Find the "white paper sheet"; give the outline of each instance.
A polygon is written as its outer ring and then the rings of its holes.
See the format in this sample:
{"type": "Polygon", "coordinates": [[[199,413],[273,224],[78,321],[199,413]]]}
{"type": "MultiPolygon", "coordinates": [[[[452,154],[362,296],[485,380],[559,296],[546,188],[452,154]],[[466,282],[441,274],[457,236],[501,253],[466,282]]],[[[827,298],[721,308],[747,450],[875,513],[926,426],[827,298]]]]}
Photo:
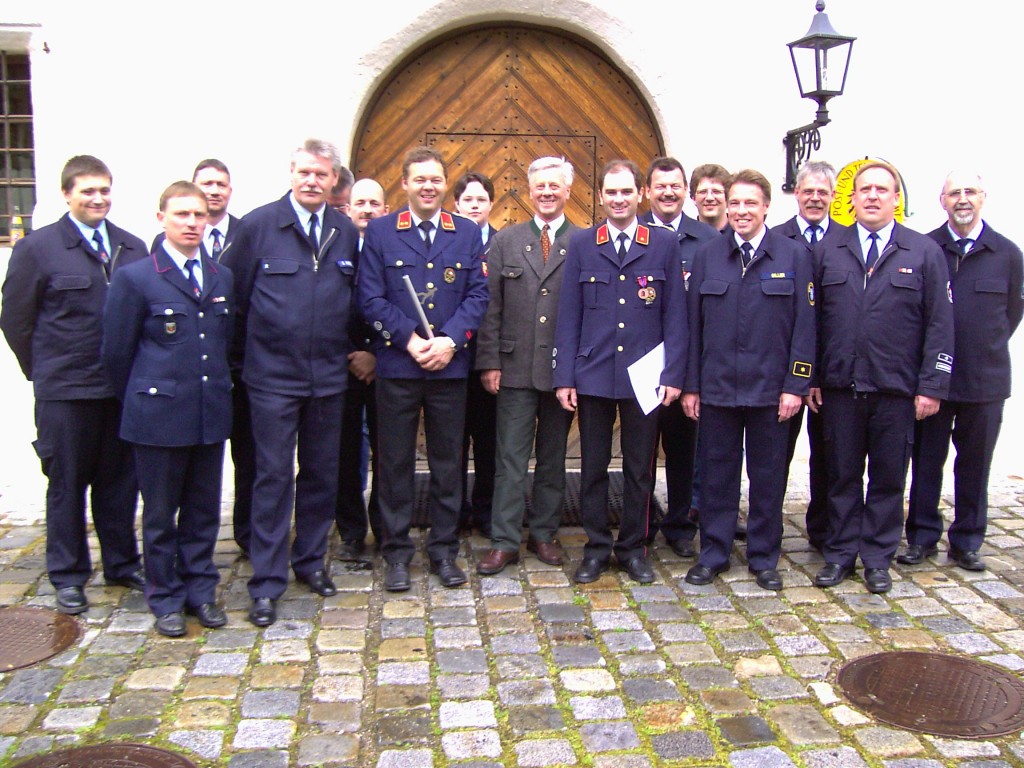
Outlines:
{"type": "Polygon", "coordinates": [[[659,391],[661,375],[665,364],[665,351],[663,342],[626,368],[638,403],[645,414],[649,414],[655,410],[661,402],[659,391]]]}

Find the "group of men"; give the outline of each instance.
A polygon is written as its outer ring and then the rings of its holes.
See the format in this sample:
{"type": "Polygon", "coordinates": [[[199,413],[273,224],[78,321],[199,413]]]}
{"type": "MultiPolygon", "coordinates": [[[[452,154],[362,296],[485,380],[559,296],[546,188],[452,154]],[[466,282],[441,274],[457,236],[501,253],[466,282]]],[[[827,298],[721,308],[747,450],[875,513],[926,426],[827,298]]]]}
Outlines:
{"type": "Polygon", "coordinates": [[[564,494],[566,443],[573,416],[578,415],[581,445],[581,516],[587,540],[574,580],[593,582],[615,561],[636,582],[655,579],[647,550],[656,533],[650,513],[657,443],[665,447],[668,507],[658,527],[676,555],[698,559],[685,579],[705,585],[730,567],[744,457],[750,484],[746,561],[761,588],[781,590],[782,501],[805,402],[812,459],[807,538],[826,558],[815,584],[837,586],[862,562],[867,589],[885,593],[903,526],[903,493],[910,459],[914,467],[904,564],[934,555],[943,530],[938,500],[950,436],[957,451],[955,521],[949,531],[949,557],[964,569],[982,569],[988,473],[1010,380],[1008,341],[1024,313],[1021,251],[980,219],[985,193],[977,176],[951,173],[939,197],[949,222],[925,237],[895,222],[901,182],[890,165],[867,161],[854,177],[851,228],[829,218],[836,173],[826,162],[805,164],[797,178],[798,215],[774,229],[766,226],[772,187],[761,173],[703,164],[689,177],[675,158],[656,158],[645,173],[628,159],[606,163],[597,180],[603,221],[582,231],[565,216],[574,174],[564,157],[538,157],[527,170],[532,219],[497,231],[489,226],[494,184],[480,173],[467,173],[453,186],[457,215],[442,209],[449,178],[443,156],[425,146],[408,152],[401,170],[407,205],[391,214],[379,182],[351,177],[333,144],[309,139],[291,155],[291,190],[239,220],[227,213],[231,177],[222,162],[208,159],[162,194],[157,217],[164,231],[150,248],[108,221],[112,176],[101,160],[83,155],[67,161],[61,182],[69,213],[16,244],[4,286],[0,325],[36,395],[37,450],[47,477],[47,569],[62,612],[88,610],[85,495],[88,490],[107,583],[144,590],[159,633],[182,636],[189,612],[206,628],[224,625],[212,555],[219,525],[223,444],[230,436],[235,474],[234,534],[252,564],[249,619],[255,626],[270,626],[290,575],[324,597],[337,591],[326,564],[330,530],[338,526],[342,557],[360,557],[371,529],[385,563],[384,589],[409,590],[417,432],[422,411],[430,476],[427,564],[446,588],[468,580],[457,561],[460,527],[473,524],[492,540],[475,567],[488,576],[519,560],[525,522],[528,550],[552,566],[565,562],[557,536],[564,494]],[[608,474],[615,420],[620,422],[624,493],[618,536],[613,539],[607,512],[608,474]],[[363,500],[364,423],[370,429],[372,480],[369,509],[363,500]],[[137,488],[144,499],[142,562],[133,531],[137,488]],[[536,457],[529,515],[524,494],[532,453],[536,457]],[[466,481],[469,442],[476,462],[472,492],[466,481]],[[682,212],[688,195],[697,207],[697,221],[682,212]]]}

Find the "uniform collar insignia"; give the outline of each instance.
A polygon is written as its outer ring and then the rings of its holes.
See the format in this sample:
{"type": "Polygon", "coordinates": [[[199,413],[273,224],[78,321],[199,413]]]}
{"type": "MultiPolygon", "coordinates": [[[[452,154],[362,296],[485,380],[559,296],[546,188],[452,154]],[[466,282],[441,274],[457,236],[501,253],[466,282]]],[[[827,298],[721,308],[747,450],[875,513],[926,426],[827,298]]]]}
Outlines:
{"type": "Polygon", "coordinates": [[[596,244],[601,245],[606,243],[610,241],[609,235],[608,228],[606,224],[602,224],[598,229],[596,235],[596,244]]]}
{"type": "Polygon", "coordinates": [[[635,240],[639,245],[643,245],[645,246],[649,244],[649,236],[650,232],[648,228],[641,224],[639,224],[636,233],[635,240]]]}
{"type": "Polygon", "coordinates": [[[399,213],[397,220],[397,229],[398,231],[411,229],[412,223],[411,211],[406,210],[399,213]]]}
{"type": "Polygon", "coordinates": [[[456,228],[454,220],[451,214],[441,210],[440,216],[441,228],[446,231],[455,231],[456,228]]]}

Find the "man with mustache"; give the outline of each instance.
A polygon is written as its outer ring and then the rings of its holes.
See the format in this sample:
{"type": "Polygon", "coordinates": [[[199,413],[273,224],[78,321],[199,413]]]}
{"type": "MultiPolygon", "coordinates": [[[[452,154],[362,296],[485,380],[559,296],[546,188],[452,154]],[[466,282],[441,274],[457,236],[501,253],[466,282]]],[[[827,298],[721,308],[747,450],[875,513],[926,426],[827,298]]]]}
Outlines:
{"type": "MultiPolygon", "coordinates": [[[[647,540],[651,542],[659,529],[675,554],[686,559],[695,557],[694,540],[698,527],[689,515],[692,498],[697,436],[697,423],[686,417],[679,402],[659,408],[659,432],[661,444],[664,451],[668,509],[659,526],[651,525],[647,540]]],[[[664,227],[672,231],[678,239],[680,263],[684,281],[688,280],[696,250],[700,245],[719,234],[713,227],[689,217],[682,210],[688,192],[685,171],[679,161],[669,156],[653,160],[647,172],[646,189],[651,211],[639,216],[642,223],[664,227]]]]}
{"type": "Polygon", "coordinates": [[[359,233],[349,219],[327,205],[327,196],[337,182],[338,150],[333,144],[309,138],[291,157],[291,190],[280,199],[255,210],[242,219],[239,235],[223,260],[235,275],[237,309],[234,352],[249,392],[256,457],[251,546],[253,573],[248,586],[252,601],[248,619],[257,626],[268,626],[276,621],[276,601],[287,588],[289,559],[296,578],[317,594],[327,597],[337,592],[324,563],[336,498],[343,395],[346,385],[359,233]],[[293,505],[296,533],[288,553],[293,505]],[[299,469],[297,477],[293,463],[297,448],[299,469]]]}
{"type": "Polygon", "coordinates": [[[979,572],[987,568],[978,551],[984,540],[987,523],[987,487],[991,462],[1002,419],[1003,403],[1010,394],[1010,368],[1009,339],[1024,316],[1024,286],[1022,282],[1022,256],[1020,248],[991,228],[980,216],[986,197],[981,178],[975,173],[957,172],[947,175],[939,200],[949,220],[928,235],[941,247],[949,268],[952,286],[955,340],[955,360],[949,394],[935,415],[917,422],[908,517],[906,521],[907,549],[897,557],[897,562],[914,565],[935,554],[944,523],[938,509],[944,467],[951,439],[957,453],[954,466],[954,521],[948,529],[949,559],[962,569],[979,572]]]}

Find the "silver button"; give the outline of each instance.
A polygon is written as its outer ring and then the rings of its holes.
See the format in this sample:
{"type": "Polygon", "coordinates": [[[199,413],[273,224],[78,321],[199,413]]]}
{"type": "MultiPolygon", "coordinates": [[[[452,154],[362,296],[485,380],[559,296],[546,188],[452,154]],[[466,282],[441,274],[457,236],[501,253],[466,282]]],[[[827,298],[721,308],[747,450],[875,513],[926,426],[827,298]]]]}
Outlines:
{"type": "Polygon", "coordinates": [[[545,324],[547,320],[546,316],[541,315],[539,319],[539,322],[543,324],[544,322],[545,324]]]}
{"type": "Polygon", "coordinates": [[[542,288],[540,292],[542,296],[546,296],[549,294],[549,290],[546,288],[542,288]]]}
{"type": "Polygon", "coordinates": [[[170,308],[165,308],[163,314],[168,316],[173,314],[173,310],[170,308]]]}
{"type": "MultiPolygon", "coordinates": [[[[208,380],[208,376],[205,375],[201,377],[203,382],[207,382],[208,380]]],[[[621,352],[621,347],[620,350],[621,352]]]]}
{"type": "Polygon", "coordinates": [[[619,345],[621,346],[617,346],[617,352],[622,352],[623,350],[623,346],[619,345]]]}
{"type": "Polygon", "coordinates": [[[156,395],[158,393],[158,389],[155,387],[150,387],[148,390],[148,394],[152,395],[156,395]]]}
{"type": "Polygon", "coordinates": [[[626,303],[626,301],[624,298],[620,298],[619,301],[620,305],[626,303]]]}
{"type": "Polygon", "coordinates": [[[432,289],[434,288],[434,284],[432,282],[428,282],[426,285],[427,290],[428,289],[432,289]]]}
{"type": "Polygon", "coordinates": [[[208,356],[207,354],[203,354],[200,358],[204,361],[208,360],[208,356]]]}
{"type": "Polygon", "coordinates": [[[199,336],[200,340],[205,339],[205,333],[200,333],[199,336]]]}
{"type": "Polygon", "coordinates": [[[620,281],[624,281],[626,279],[625,275],[620,274],[619,277],[620,281]]]}
{"type": "Polygon", "coordinates": [[[198,316],[199,319],[203,319],[205,315],[204,316],[204,312],[200,312],[199,311],[198,316]]]}
{"type": "Polygon", "coordinates": [[[622,329],[626,326],[625,325],[623,322],[618,323],[618,328],[622,329]]]}
{"type": "Polygon", "coordinates": [[[401,260],[397,260],[396,262],[396,266],[400,267],[404,265],[404,262],[401,260]]]}

